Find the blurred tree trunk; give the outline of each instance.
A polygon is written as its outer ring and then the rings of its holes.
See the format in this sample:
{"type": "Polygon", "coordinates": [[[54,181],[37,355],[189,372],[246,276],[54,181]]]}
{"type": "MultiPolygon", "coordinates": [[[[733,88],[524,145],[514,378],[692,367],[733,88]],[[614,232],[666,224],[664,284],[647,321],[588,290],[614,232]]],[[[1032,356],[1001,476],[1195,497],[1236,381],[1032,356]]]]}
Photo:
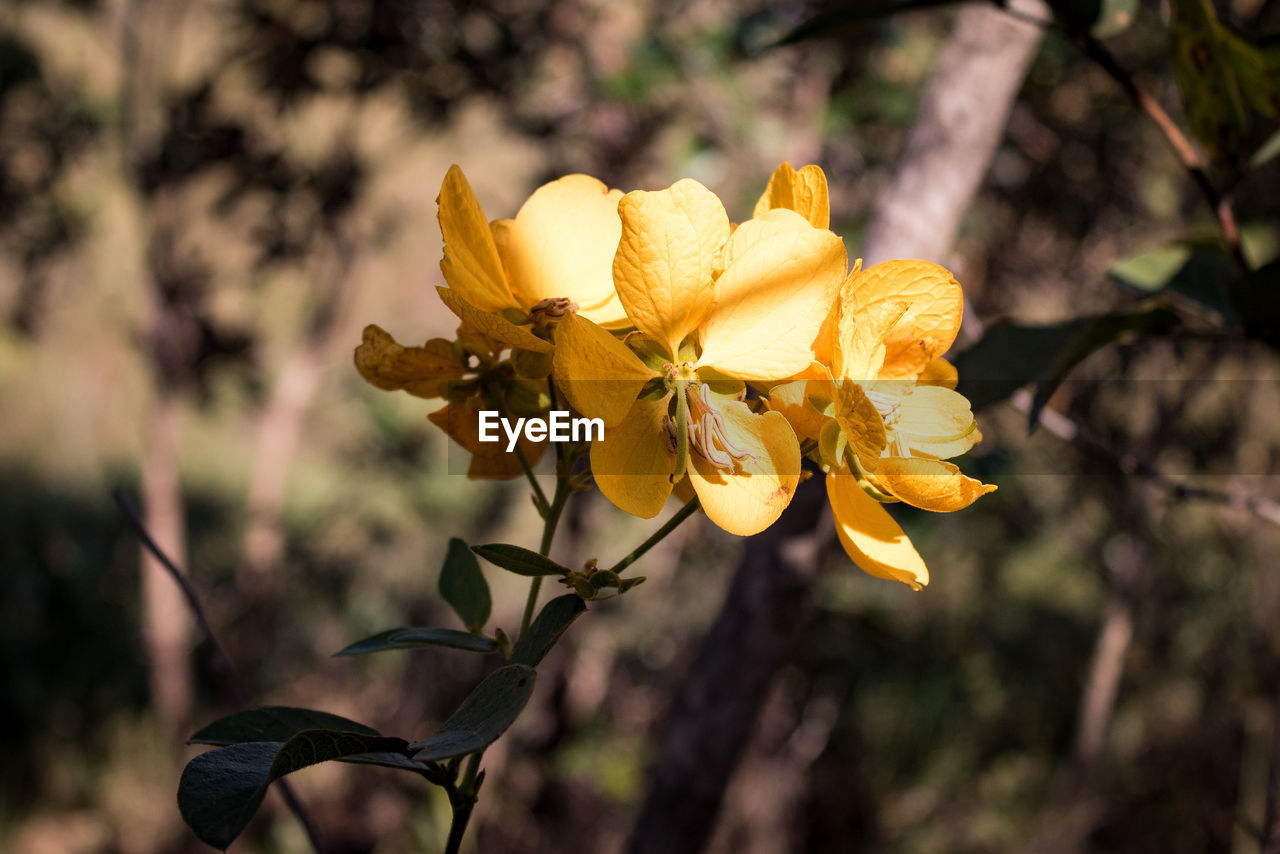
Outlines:
{"type": "MultiPolygon", "coordinates": [[[[812,597],[821,547],[831,540],[832,528],[821,483],[816,477],[802,486],[782,520],[749,540],[724,604],[679,690],[651,774],[650,786],[629,841],[630,854],[682,854],[702,851],[716,823],[728,783],[741,760],[774,677],[801,634],[813,605],[812,597]]],[[[876,200],[861,253],[868,264],[895,257],[945,258],[998,143],[1019,87],[1042,35],[1040,29],[983,4],[962,7],[922,102],[889,188],[876,200]]],[[[1019,10],[1043,17],[1048,14],[1039,0],[1014,3],[1019,10]]]]}

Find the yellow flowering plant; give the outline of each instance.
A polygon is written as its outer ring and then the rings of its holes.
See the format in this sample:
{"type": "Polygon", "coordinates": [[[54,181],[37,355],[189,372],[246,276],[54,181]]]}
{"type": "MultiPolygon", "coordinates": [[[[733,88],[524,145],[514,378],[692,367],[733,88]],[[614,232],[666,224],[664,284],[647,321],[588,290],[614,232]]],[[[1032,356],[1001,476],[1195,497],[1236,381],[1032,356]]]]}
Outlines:
{"type": "Polygon", "coordinates": [[[274,779],[308,765],[333,759],[397,767],[444,789],[454,813],[445,851],[457,853],[484,778],[482,755],[519,715],[533,691],[539,662],[591,601],[619,596],[645,580],[625,573],[652,547],[698,510],[730,534],[751,535],[769,527],[787,507],[803,476],[802,459],[823,470],[839,540],[855,563],[869,573],[921,588],[929,578],[922,559],[882,505],[897,502],[942,512],[958,510],[994,488],[965,476],[949,461],[981,440],[968,401],[955,392],[955,371],[942,357],[957,333],[962,305],[960,286],[945,269],[925,261],[891,261],[862,270],[829,227],[828,188],[821,168],[780,166],[748,219],[735,226],[715,194],[688,178],[662,190],[621,193],[586,175],[569,175],[537,188],[513,219],[489,221],[459,168],[448,170],[437,202],[444,244],[442,301],[459,319],[456,337],[405,347],[377,325],[368,326],[355,353],[356,370],[373,386],[445,402],[428,417],[469,454],[468,477],[526,477],[544,525],[537,549],[449,540],[438,588],[463,628],[398,627],[355,642],[341,656],[439,645],[503,659],[431,737],[413,743],[332,714],[293,708],[251,709],[214,722],[192,740],[218,747],[193,759],[182,776],[178,799],[185,819],[203,840],[223,849],[240,833],[274,779]],[[608,565],[594,558],[575,569],[548,557],[569,495],[593,486],[627,514],[653,519],[674,494],[684,505],[642,543],[608,565]],[[477,558],[531,580],[524,610],[513,634],[491,624],[490,590],[477,558]],[[553,446],[555,487],[549,496],[533,469],[553,446]],[[542,579],[550,576],[568,590],[539,607],[542,579]],[[556,432],[561,415],[572,415],[573,431],[556,432]]]}

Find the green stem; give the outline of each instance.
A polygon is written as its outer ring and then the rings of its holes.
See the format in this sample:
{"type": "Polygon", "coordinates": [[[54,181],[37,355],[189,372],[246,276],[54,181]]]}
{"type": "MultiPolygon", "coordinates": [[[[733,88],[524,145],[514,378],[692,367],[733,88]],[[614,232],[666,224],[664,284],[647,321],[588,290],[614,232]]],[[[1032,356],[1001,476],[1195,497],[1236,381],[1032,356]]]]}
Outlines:
{"type": "Polygon", "coordinates": [[[688,432],[689,410],[686,392],[686,385],[684,381],[677,381],[675,391],[677,399],[676,426],[676,459],[675,468],[669,479],[673,484],[684,476],[688,457],[688,432]]]}
{"type": "MultiPolygon", "coordinates": [[[[539,552],[544,557],[548,556],[557,526],[568,497],[571,491],[568,485],[568,475],[561,470],[557,475],[556,489],[544,521],[544,527],[539,552]]],[[[542,582],[542,576],[535,576],[531,581],[517,641],[527,632],[532,620],[542,582]]]]}
{"type": "Polygon", "coordinates": [[[627,555],[610,568],[610,571],[620,574],[627,568],[676,529],[680,524],[700,508],[699,498],[695,496],[684,505],[662,526],[627,555]]]}
{"type": "Polygon", "coordinates": [[[525,475],[530,484],[536,499],[540,513],[545,513],[549,505],[545,493],[533,472],[525,454],[518,442],[515,447],[515,452],[525,475]]]}

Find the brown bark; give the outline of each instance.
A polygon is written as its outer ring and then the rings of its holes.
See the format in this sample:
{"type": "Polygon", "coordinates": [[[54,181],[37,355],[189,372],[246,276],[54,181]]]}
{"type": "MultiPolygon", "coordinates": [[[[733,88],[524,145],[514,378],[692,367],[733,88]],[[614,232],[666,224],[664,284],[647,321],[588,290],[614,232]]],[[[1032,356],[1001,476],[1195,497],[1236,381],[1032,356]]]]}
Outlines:
{"type": "MultiPolygon", "coordinates": [[[[817,556],[832,534],[821,484],[816,478],[804,485],[779,523],[748,541],[725,601],[678,692],[629,844],[630,854],[680,854],[702,851],[714,827],[727,785],[742,758],[773,679],[799,637],[810,613],[817,556]]],[[[868,263],[895,257],[944,258],[998,143],[1012,103],[1041,36],[1041,30],[987,6],[973,5],[961,9],[930,83],[891,182],[874,207],[862,252],[868,263]]],[[[1044,6],[1036,0],[1017,0],[1019,11],[1045,16],[1044,6]]]]}
{"type": "MultiPolygon", "coordinates": [[[[192,677],[189,657],[191,649],[191,621],[181,592],[155,557],[142,549],[143,636],[147,655],[150,695],[156,716],[167,729],[176,731],[186,722],[192,703],[192,677]]],[[[184,507],[179,479],[178,456],[182,401],[174,392],[160,392],[152,410],[147,446],[141,459],[141,484],[146,526],[159,546],[181,564],[185,562],[184,507]]]]}

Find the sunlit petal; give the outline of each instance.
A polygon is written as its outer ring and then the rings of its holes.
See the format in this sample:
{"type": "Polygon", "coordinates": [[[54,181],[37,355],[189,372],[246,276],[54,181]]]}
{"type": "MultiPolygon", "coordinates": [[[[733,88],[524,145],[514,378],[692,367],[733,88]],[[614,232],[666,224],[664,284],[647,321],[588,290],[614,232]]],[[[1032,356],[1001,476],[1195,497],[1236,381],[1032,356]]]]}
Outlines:
{"type": "Polygon", "coordinates": [[[792,210],[804,217],[814,226],[821,229],[828,229],[830,221],[828,187],[825,175],[819,166],[810,164],[796,171],[790,163],[784,162],[773,173],[765,190],[755,206],[753,217],[758,217],[770,210],[780,208],[792,210]]]}
{"type": "Polygon", "coordinates": [[[606,330],[586,319],[569,313],[557,323],[554,330],[555,348],[552,359],[552,370],[558,388],[562,390],[574,408],[589,417],[602,419],[606,427],[613,427],[628,413],[645,383],[658,375],[620,341],[606,330]]]}
{"type": "Polygon", "coordinates": [[[552,352],[552,344],[534,335],[526,329],[511,323],[499,314],[485,311],[470,303],[453,290],[441,287],[437,290],[443,302],[472,331],[514,347],[542,353],[552,352]]]}
{"type": "Polygon", "coordinates": [[[944,387],[917,385],[901,398],[894,432],[902,438],[915,455],[946,459],[965,453],[981,440],[969,401],[958,393],[944,387]]]}
{"type": "Polygon", "coordinates": [[[438,197],[438,218],[445,245],[441,268],[445,280],[463,299],[481,310],[495,312],[517,305],[509,286],[488,221],[461,169],[455,165],[448,170],[438,197]]]}
{"type": "Polygon", "coordinates": [[[930,262],[919,260],[894,260],[881,263],[861,272],[853,283],[852,302],[855,314],[862,314],[884,303],[907,302],[907,310],[885,339],[886,355],[879,377],[884,378],[916,378],[933,358],[942,354],[951,346],[959,329],[963,311],[962,287],[945,268],[930,262]]]}
{"type": "Polygon", "coordinates": [[[728,217],[719,199],[698,182],[685,178],[664,191],[627,193],[618,204],[623,228],[613,265],[613,281],[626,312],[637,328],[664,343],[674,358],[684,337],[699,326],[715,298],[712,276],[721,249],[730,232],[728,217]]]}
{"type": "Polygon", "coordinates": [[[955,465],[940,460],[888,457],[880,461],[874,474],[876,484],[903,501],[919,508],[936,512],[952,512],[967,507],[980,497],[997,489],[996,485],[989,485],[963,475],[955,465]]]}
{"type": "Polygon", "coordinates": [[[858,383],[847,380],[835,388],[835,406],[836,418],[849,444],[849,448],[855,453],[864,470],[873,468],[886,446],[886,430],[879,412],[858,383]]]}
{"type": "Polygon", "coordinates": [[[929,582],[928,569],[904,532],[882,505],[864,492],[853,475],[833,471],[827,475],[826,484],[838,536],[846,552],[859,568],[876,577],[903,582],[917,591],[929,582]]]}
{"type": "Polygon", "coordinates": [[[663,421],[667,414],[669,395],[656,401],[637,400],[630,411],[615,428],[605,430],[604,439],[592,443],[590,453],[592,473],[603,495],[625,512],[644,518],[651,518],[659,512],[672,491],[670,477],[675,468],[675,454],[669,449],[663,429],[663,421]]]}

